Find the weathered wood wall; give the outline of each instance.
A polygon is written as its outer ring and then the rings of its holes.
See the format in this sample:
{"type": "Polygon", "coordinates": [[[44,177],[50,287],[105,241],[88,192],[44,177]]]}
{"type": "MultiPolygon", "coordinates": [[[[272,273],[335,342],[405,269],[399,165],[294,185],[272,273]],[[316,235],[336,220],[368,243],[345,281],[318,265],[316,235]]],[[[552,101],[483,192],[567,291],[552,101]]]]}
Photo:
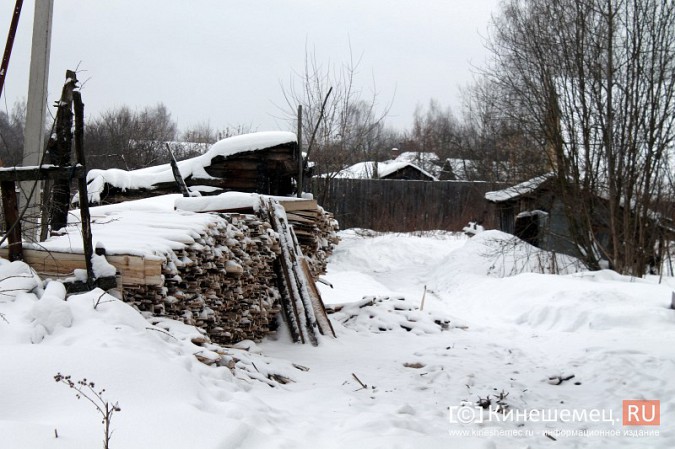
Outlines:
{"type": "Polygon", "coordinates": [[[334,179],[328,182],[324,179],[316,178],[310,184],[312,192],[326,210],[330,210],[338,221],[341,229],[345,229],[357,227],[390,232],[404,232],[433,230],[437,229],[459,231],[470,221],[478,221],[491,228],[495,226],[491,205],[484,198],[485,192],[502,188],[491,183],[483,182],[451,181],[435,181],[334,179]]]}

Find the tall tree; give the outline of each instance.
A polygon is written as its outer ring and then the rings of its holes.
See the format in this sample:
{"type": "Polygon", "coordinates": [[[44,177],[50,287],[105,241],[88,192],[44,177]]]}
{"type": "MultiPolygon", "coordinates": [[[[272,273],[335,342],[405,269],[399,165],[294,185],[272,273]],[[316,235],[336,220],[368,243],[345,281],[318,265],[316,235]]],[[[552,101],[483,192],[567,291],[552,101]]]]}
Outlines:
{"type": "Polygon", "coordinates": [[[113,168],[136,169],[167,162],[165,142],[174,141],[177,135],[177,127],[165,105],[161,104],[151,107],[146,107],[139,111],[133,111],[127,105],[105,111],[97,118],[87,123],[85,140],[89,154],[90,168],[113,168]]]}
{"type": "Polygon", "coordinates": [[[302,129],[303,145],[316,174],[322,174],[320,181],[327,185],[336,174],[358,161],[379,159],[391,148],[384,148],[381,141],[384,136],[390,137],[391,133],[385,130],[384,121],[389,107],[379,109],[377,92],[373,90],[369,95],[365,95],[357,85],[358,62],[351,57],[347,63],[337,67],[331,64],[321,65],[317,59],[316,54],[307,51],[303,71],[295,75],[287,85],[281,87],[285,99],[284,112],[286,118],[296,129],[298,104],[303,106],[302,129]]]}
{"type": "Polygon", "coordinates": [[[675,2],[667,0],[507,0],[495,21],[491,45],[496,64],[485,73],[502,94],[500,112],[517,120],[548,156],[554,169],[574,239],[590,268],[599,268],[601,259],[606,259],[614,269],[624,273],[644,274],[660,235],[656,210],[668,204],[672,186],[667,183],[671,170],[670,162],[675,132],[675,2]]]}

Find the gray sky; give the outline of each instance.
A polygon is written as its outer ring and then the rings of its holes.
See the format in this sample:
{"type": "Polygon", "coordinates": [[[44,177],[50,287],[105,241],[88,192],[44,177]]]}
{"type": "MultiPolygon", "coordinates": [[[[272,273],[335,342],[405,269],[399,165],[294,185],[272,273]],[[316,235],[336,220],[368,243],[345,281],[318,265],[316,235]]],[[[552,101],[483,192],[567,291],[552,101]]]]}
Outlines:
{"type": "MultiPolygon", "coordinates": [[[[208,122],[214,129],[243,124],[258,130],[288,129],[288,125],[276,118],[282,115],[277,106],[284,104],[280,85],[289,83],[292,73],[303,69],[306,45],[314,49],[320,63],[342,64],[348,61],[350,44],[354,55],[362,60],[355,80],[367,98],[376,90],[381,108],[392,102],[387,124],[401,130],[410,128],[415,107],[433,98],[457,111],[460,104],[459,89],[472,80],[471,65],[481,65],[486,57],[483,40],[490,15],[496,8],[498,0],[266,0],[55,0],[49,90],[50,102],[58,97],[66,70],[79,66],[79,80],[87,80],[82,92],[87,114],[96,114],[111,107],[126,104],[135,108],[164,102],[182,129],[199,122],[208,122]]],[[[3,94],[2,107],[26,96],[34,0],[26,0],[3,94]]],[[[0,7],[0,33],[3,48],[15,0],[4,0],[0,7]]]]}

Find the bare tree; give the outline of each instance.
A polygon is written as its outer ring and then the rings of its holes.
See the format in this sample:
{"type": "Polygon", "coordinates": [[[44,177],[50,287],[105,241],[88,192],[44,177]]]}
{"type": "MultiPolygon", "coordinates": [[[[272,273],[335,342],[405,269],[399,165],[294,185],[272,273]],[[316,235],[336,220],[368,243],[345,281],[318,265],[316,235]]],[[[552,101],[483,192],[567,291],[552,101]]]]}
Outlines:
{"type": "MultiPolygon", "coordinates": [[[[297,105],[303,105],[303,148],[307,153],[315,173],[321,175],[321,184],[325,187],[339,172],[358,161],[375,160],[382,157],[382,152],[390,150],[381,146],[381,138],[386,134],[384,121],[389,108],[378,109],[378,94],[374,88],[368,96],[356,85],[360,61],[355,60],[351,54],[348,63],[336,67],[332,63],[320,64],[315,53],[306,51],[304,71],[293,75],[288,85],[282,87],[285,103],[284,110],[285,118],[297,128],[297,105]]],[[[325,188],[320,188],[320,192],[326,192],[325,188]]]]}
{"type": "Polygon", "coordinates": [[[218,134],[211,126],[209,122],[200,122],[185,130],[181,135],[181,139],[183,142],[200,143],[212,144],[218,140],[218,134]]]}
{"type": "Polygon", "coordinates": [[[25,121],[26,106],[24,102],[17,101],[9,112],[0,111],[0,159],[5,166],[13,166],[21,163],[22,159],[23,141],[23,132],[25,121]]]}
{"type": "Polygon", "coordinates": [[[641,275],[654,257],[654,248],[663,235],[659,221],[672,189],[667,180],[671,172],[670,159],[675,131],[675,2],[660,0],[509,0],[503,4],[501,14],[495,18],[491,44],[496,64],[485,73],[503,95],[500,99],[500,113],[520,122],[523,128],[547,155],[555,172],[574,240],[589,268],[598,268],[603,258],[617,271],[641,275]]]}
{"type": "Polygon", "coordinates": [[[85,139],[88,151],[91,155],[89,159],[91,168],[113,168],[136,169],[166,162],[165,142],[174,141],[177,135],[177,127],[165,105],[161,103],[153,107],[147,107],[139,111],[133,111],[127,105],[106,111],[97,118],[87,123],[85,139]]]}

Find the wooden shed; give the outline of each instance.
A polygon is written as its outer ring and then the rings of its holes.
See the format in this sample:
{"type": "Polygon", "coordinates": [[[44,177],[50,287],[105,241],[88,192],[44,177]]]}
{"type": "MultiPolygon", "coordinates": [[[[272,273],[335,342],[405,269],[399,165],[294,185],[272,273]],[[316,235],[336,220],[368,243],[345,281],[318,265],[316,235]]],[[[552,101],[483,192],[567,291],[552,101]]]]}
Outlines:
{"type": "MultiPolygon", "coordinates": [[[[229,191],[247,192],[283,196],[292,194],[298,173],[298,148],[296,135],[289,132],[261,132],[227,138],[212,145],[203,155],[178,162],[177,166],[189,190],[204,195],[213,195],[229,191]]],[[[90,201],[96,203],[116,203],[122,201],[179,192],[172,170],[171,165],[167,164],[129,171],[117,169],[92,170],[87,174],[88,188],[90,201]]],[[[167,162],[170,157],[167,150],[167,162]]]]}
{"type": "MultiPolygon", "coordinates": [[[[547,173],[524,182],[498,191],[487,192],[484,197],[495,206],[495,221],[498,225],[500,230],[514,235],[531,244],[545,250],[579,257],[579,252],[571,236],[569,222],[565,213],[564,205],[556,193],[554,184],[555,178],[553,173],[547,173]]],[[[599,238],[605,238],[599,229],[599,238]]]]}

